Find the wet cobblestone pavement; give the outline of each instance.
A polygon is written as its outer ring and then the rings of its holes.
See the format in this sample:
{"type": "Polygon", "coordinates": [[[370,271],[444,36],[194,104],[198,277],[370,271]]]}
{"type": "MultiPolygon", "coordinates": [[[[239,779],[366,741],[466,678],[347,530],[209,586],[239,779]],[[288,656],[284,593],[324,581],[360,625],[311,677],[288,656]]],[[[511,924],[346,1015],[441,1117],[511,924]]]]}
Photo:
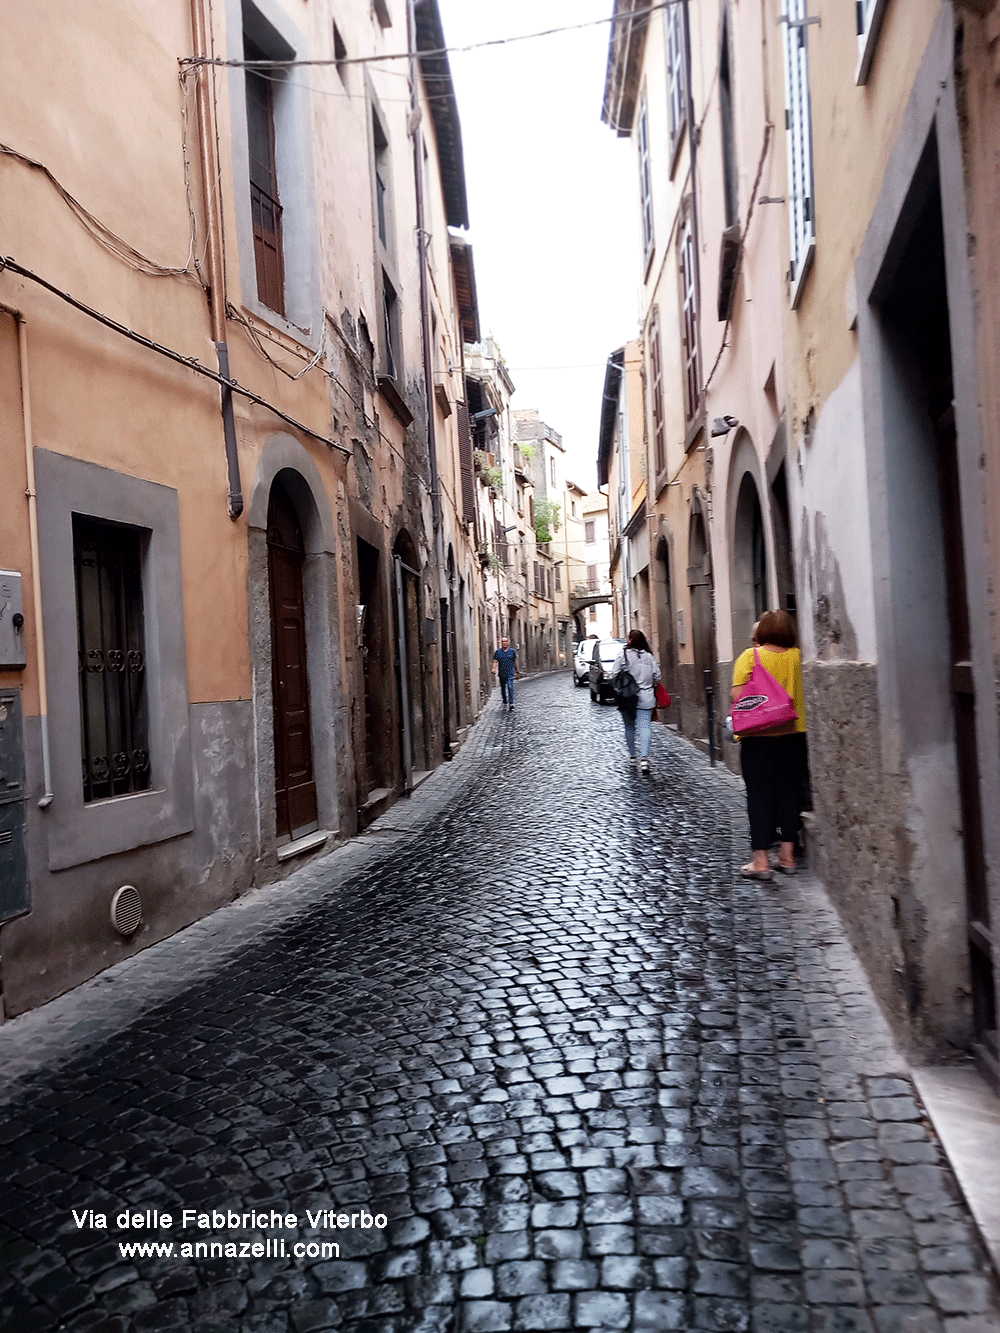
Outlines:
{"type": "Polygon", "coordinates": [[[981,1333],[1000,1329],[994,1282],[937,1141],[823,891],[806,877],[772,886],[747,884],[733,875],[747,851],[741,787],[664,728],[655,728],[651,778],[627,770],[619,718],[558,675],[525,683],[512,716],[492,701],[460,755],[363,838],[0,1032],[6,1090],[0,1112],[0,1330],[161,1330],[262,1333],[653,1329],[831,1333],[981,1333]],[[123,1210],[171,1214],[172,1227],[118,1229],[123,1210]],[[181,1243],[235,1244],[236,1258],[178,1258],[181,1243]],[[119,1243],[174,1244],[174,1255],[124,1255],[119,1243]],[[72,1209],[106,1214],[107,1230],[77,1224],[72,1209]],[[252,1245],[284,1241],[284,1257],[253,1257],[252,1245]],[[340,1258],[291,1249],[339,1243],[340,1258]]]}

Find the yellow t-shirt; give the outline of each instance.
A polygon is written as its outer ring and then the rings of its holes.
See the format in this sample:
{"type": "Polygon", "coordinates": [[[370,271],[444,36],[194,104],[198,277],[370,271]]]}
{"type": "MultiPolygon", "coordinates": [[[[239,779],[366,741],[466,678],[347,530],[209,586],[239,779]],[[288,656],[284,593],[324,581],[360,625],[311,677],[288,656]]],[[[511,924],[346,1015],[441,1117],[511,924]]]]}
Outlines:
{"type": "MultiPolygon", "coordinates": [[[[754,733],[758,735],[787,734],[806,731],[805,707],[801,665],[801,656],[799,648],[792,648],[782,652],[775,652],[762,647],[759,651],[761,664],[787,691],[791,696],[798,715],[797,721],[793,724],[754,733]]],[[[742,686],[750,679],[754,664],[754,651],[752,647],[741,654],[734,664],[733,673],[733,687],[742,686]]]]}

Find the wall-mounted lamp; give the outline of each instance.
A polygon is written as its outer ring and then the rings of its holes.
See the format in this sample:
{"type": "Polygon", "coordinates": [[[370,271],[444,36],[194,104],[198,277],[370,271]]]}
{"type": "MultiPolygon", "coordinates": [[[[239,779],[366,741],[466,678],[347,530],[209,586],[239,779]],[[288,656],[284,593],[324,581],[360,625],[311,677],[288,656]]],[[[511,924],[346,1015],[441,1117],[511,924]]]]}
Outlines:
{"type": "Polygon", "coordinates": [[[724,436],[738,427],[740,423],[738,419],[730,415],[715,418],[711,430],[710,434],[712,438],[724,436]]]}
{"type": "Polygon", "coordinates": [[[494,407],[490,407],[473,414],[470,419],[473,421],[479,421],[497,415],[497,409],[494,407]]]}

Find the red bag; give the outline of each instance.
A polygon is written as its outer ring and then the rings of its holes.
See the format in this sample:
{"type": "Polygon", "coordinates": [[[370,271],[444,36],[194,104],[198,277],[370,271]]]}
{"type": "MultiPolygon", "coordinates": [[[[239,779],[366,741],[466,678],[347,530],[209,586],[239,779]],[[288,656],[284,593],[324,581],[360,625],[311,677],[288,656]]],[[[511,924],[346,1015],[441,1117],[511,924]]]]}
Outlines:
{"type": "Polygon", "coordinates": [[[754,648],[754,667],[739,699],[733,706],[732,715],[733,730],[740,735],[750,734],[798,720],[798,715],[791,697],[781,684],[761,663],[758,650],[754,648]]]}
{"type": "Polygon", "coordinates": [[[657,683],[654,690],[656,705],[665,709],[670,707],[672,702],[671,697],[665,686],[661,683],[657,683]]]}

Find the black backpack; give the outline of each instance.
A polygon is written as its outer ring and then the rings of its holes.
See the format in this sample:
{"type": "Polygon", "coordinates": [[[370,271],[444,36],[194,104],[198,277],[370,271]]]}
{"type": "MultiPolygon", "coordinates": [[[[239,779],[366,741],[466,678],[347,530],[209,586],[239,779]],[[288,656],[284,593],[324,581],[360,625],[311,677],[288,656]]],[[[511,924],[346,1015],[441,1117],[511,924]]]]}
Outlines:
{"type": "Polygon", "coordinates": [[[627,649],[625,655],[625,665],[613,676],[612,685],[618,707],[624,713],[632,715],[636,714],[640,687],[627,667],[627,649]]]}

